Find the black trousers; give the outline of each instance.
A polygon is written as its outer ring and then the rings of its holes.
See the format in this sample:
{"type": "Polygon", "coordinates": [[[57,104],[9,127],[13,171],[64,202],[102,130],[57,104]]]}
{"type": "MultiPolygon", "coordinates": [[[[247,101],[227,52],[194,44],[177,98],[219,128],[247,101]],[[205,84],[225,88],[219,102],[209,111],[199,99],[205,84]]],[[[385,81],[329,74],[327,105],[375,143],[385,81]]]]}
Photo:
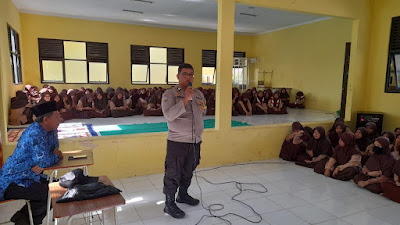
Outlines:
{"type": "Polygon", "coordinates": [[[176,194],[178,187],[188,189],[191,183],[192,176],[195,169],[199,164],[200,160],[200,148],[201,142],[195,144],[194,149],[192,143],[184,143],[169,141],[168,139],[167,148],[167,152],[165,162],[165,170],[164,181],[163,194],[176,194]]]}
{"type": "MultiPolygon", "coordinates": [[[[47,213],[47,207],[48,191],[49,191],[47,182],[42,181],[42,183],[36,182],[27,188],[20,186],[15,183],[10,184],[5,191],[4,196],[4,200],[15,199],[23,199],[30,200],[31,207],[33,219],[34,224],[41,224],[43,219],[47,213]]],[[[26,205],[21,208],[20,212],[27,218],[27,221],[29,221],[28,207],[26,205]]]]}

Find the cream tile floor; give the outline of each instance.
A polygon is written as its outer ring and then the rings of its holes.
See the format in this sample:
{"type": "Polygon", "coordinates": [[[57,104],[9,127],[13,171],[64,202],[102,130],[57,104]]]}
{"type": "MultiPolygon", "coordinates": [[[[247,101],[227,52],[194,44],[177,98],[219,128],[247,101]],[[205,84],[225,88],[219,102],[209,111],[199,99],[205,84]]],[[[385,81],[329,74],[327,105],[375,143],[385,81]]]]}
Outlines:
{"type": "MultiPolygon", "coordinates": [[[[338,181],[316,174],[310,169],[297,166],[291,163],[275,159],[261,162],[254,164],[224,167],[207,171],[198,171],[198,182],[203,192],[203,204],[222,203],[225,208],[216,214],[236,213],[252,221],[261,221],[257,224],[270,225],[305,225],[309,224],[328,225],[400,225],[400,205],[382,197],[369,192],[356,186],[354,183],[338,181]],[[221,182],[233,180],[249,183],[262,183],[269,191],[265,193],[258,193],[250,191],[245,191],[236,198],[253,207],[255,211],[261,215],[262,219],[255,214],[246,206],[230,199],[232,196],[239,193],[234,184],[212,185],[204,181],[202,177],[217,182],[221,182]]],[[[165,224],[180,225],[192,225],[197,223],[203,215],[209,215],[207,211],[199,205],[194,207],[177,203],[186,213],[186,217],[180,220],[175,219],[163,213],[164,199],[162,192],[163,181],[162,183],[163,174],[156,174],[147,176],[126,178],[112,181],[116,186],[121,189],[127,201],[126,205],[118,208],[118,216],[119,224],[134,225],[161,225],[165,224]]],[[[0,205],[0,222],[8,220],[23,203],[19,201],[4,205],[0,205]]],[[[230,215],[225,218],[235,225],[242,225],[253,224],[238,217],[230,215]]],[[[200,224],[228,224],[216,218],[203,218],[200,224]]],[[[193,196],[200,197],[200,191],[194,179],[190,191],[193,196]]],[[[243,185],[244,189],[251,188],[261,191],[262,187],[258,185],[243,185]]],[[[78,217],[73,224],[84,224],[84,220],[78,217]]],[[[110,212],[106,212],[105,217],[110,219],[110,212]]],[[[95,216],[95,225],[100,224],[95,216]]],[[[67,224],[64,219],[58,224],[67,224]]]]}

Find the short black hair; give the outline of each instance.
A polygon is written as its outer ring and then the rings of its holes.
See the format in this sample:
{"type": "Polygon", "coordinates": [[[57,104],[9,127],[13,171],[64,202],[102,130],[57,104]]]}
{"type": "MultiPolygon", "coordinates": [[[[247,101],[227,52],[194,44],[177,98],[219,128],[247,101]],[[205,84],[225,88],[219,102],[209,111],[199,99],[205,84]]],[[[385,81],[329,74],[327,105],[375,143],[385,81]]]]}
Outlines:
{"type": "Polygon", "coordinates": [[[194,72],[194,70],[191,64],[183,63],[185,64],[181,64],[178,68],[178,74],[180,74],[182,70],[182,69],[187,68],[188,69],[192,69],[194,72]]]}

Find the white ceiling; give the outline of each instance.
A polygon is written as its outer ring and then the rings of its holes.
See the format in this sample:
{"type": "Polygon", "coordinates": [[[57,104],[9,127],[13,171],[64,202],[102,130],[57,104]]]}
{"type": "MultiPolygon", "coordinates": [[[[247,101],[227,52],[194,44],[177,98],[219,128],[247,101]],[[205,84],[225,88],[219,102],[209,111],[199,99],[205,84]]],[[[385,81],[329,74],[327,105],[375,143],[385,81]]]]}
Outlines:
{"type": "MultiPolygon", "coordinates": [[[[213,0],[144,0],[154,2],[151,4],[133,0],[12,0],[20,12],[27,13],[85,19],[116,22],[142,25],[183,29],[213,31],[217,31],[217,1],[213,0]],[[123,12],[123,9],[138,11],[144,12],[142,13],[123,12]]],[[[327,19],[330,17],[308,14],[296,13],[265,8],[253,8],[246,5],[237,4],[236,8],[235,17],[235,32],[245,34],[259,34],[327,19]],[[240,15],[240,13],[244,13],[256,15],[256,17],[240,15]]]]}

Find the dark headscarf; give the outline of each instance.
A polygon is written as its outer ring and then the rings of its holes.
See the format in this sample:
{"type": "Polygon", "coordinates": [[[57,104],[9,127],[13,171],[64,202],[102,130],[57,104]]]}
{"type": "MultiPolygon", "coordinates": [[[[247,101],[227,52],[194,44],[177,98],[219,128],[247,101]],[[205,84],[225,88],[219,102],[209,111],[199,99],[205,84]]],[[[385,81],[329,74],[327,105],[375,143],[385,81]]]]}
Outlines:
{"type": "Polygon", "coordinates": [[[92,107],[92,103],[89,102],[89,99],[92,99],[92,101],[94,100],[93,95],[92,93],[87,93],[89,94],[85,94],[82,98],[81,96],[80,100],[82,103],[82,107],[92,107]]]}
{"type": "Polygon", "coordinates": [[[280,93],[280,97],[283,99],[289,99],[290,97],[288,93],[287,92],[286,88],[282,88],[280,93]],[[285,92],[284,93],[281,91],[285,90],[285,92]]]}
{"type": "Polygon", "coordinates": [[[56,102],[57,108],[58,112],[59,111],[64,108],[65,108],[63,100],[59,94],[57,94],[53,93],[52,96],[52,101],[56,102]],[[59,96],[59,101],[57,102],[55,101],[55,97],[58,96],[59,96]]]}
{"type": "Polygon", "coordinates": [[[94,105],[96,109],[101,110],[105,110],[108,106],[108,101],[104,94],[102,90],[97,89],[96,91],[96,95],[93,100],[94,101],[94,105]],[[102,98],[101,100],[97,98],[97,94],[99,94],[103,97],[102,98]]]}
{"type": "Polygon", "coordinates": [[[213,92],[212,91],[207,101],[207,108],[211,109],[214,108],[215,108],[215,93],[213,92]]]}
{"type": "Polygon", "coordinates": [[[332,128],[327,132],[335,131],[336,127],[337,124],[340,123],[344,123],[344,119],[339,117],[340,118],[336,118],[333,125],[332,124],[332,128]]]}
{"type": "Polygon", "coordinates": [[[315,139],[313,136],[310,143],[307,147],[308,150],[312,150],[313,151],[313,155],[314,157],[318,157],[319,155],[323,155],[332,156],[333,153],[333,149],[331,143],[326,137],[324,128],[320,126],[319,126],[315,128],[314,131],[317,130],[320,135],[320,137],[319,139],[315,139]]]}
{"type": "Polygon", "coordinates": [[[390,144],[394,144],[395,142],[395,138],[396,138],[393,132],[387,131],[383,133],[382,136],[385,134],[389,135],[388,136],[388,138],[390,142],[390,144]]]}
{"type": "Polygon", "coordinates": [[[368,122],[365,126],[366,128],[369,127],[374,130],[374,132],[370,134],[368,134],[369,139],[372,141],[374,141],[374,139],[378,137],[377,129],[377,125],[373,122],[368,122]]]}
{"type": "Polygon", "coordinates": [[[44,100],[44,98],[46,95],[50,95],[50,99],[51,97],[51,96],[50,92],[46,91],[47,92],[43,92],[41,95],[41,98],[39,102],[39,103],[43,103],[48,102],[44,100]]]}
{"type": "Polygon", "coordinates": [[[11,100],[11,109],[16,109],[24,107],[29,103],[28,100],[27,95],[22,91],[17,91],[16,93],[16,97],[13,97],[11,100]]]}
{"type": "Polygon", "coordinates": [[[389,146],[389,139],[385,137],[379,137],[374,140],[380,143],[383,149],[383,154],[379,154],[379,155],[375,154],[371,155],[365,164],[368,170],[373,171],[382,171],[382,174],[386,177],[391,178],[393,174],[393,169],[395,164],[395,160],[394,157],[390,154],[391,152],[389,146]]]}
{"type": "Polygon", "coordinates": [[[337,135],[336,128],[336,127],[341,126],[343,130],[343,134],[344,133],[346,132],[346,128],[347,128],[345,124],[339,121],[336,125],[335,128],[336,129],[330,130],[329,135],[329,139],[331,142],[333,147],[339,146],[338,145],[338,144],[340,137],[338,133],[337,135]]]}
{"type": "Polygon", "coordinates": [[[132,103],[131,108],[136,109],[137,104],[140,97],[139,98],[138,90],[136,89],[132,89],[129,93],[131,100],[132,103]]]}
{"type": "MultiPolygon", "coordinates": [[[[68,98],[66,102],[66,103],[70,105],[72,104],[72,100],[70,95],[67,94],[67,91],[62,91],[60,94],[61,101],[63,101],[64,97],[67,96],[68,98]]],[[[64,105],[64,102],[63,103],[64,105]]],[[[64,106],[65,108],[65,105],[64,106]]]]}
{"type": "Polygon", "coordinates": [[[292,123],[292,131],[299,130],[304,130],[304,127],[302,126],[300,122],[296,122],[292,123]]]}
{"type": "Polygon", "coordinates": [[[345,144],[344,148],[339,145],[337,145],[335,149],[332,157],[335,159],[338,165],[343,165],[350,161],[351,157],[354,155],[359,155],[361,154],[358,148],[355,144],[355,140],[354,135],[353,133],[345,132],[339,135],[341,140],[345,143],[345,144]]]}
{"type": "Polygon", "coordinates": [[[117,91],[114,96],[111,100],[114,104],[116,107],[120,107],[124,106],[124,99],[125,101],[124,93],[121,91],[117,91]],[[122,98],[120,99],[118,99],[118,95],[121,94],[122,94],[122,98]]]}
{"type": "Polygon", "coordinates": [[[361,139],[356,139],[356,144],[360,151],[365,152],[367,147],[368,146],[372,143],[368,137],[368,135],[367,131],[365,127],[359,127],[357,130],[361,131],[362,137],[361,139]]]}
{"type": "Polygon", "coordinates": [[[107,95],[108,94],[112,92],[115,92],[114,88],[110,87],[109,86],[106,90],[107,95]]]}
{"type": "Polygon", "coordinates": [[[150,97],[149,102],[150,103],[151,103],[155,105],[156,108],[157,106],[157,104],[161,104],[161,100],[162,92],[160,90],[156,90],[158,91],[155,91],[153,95],[150,97]]]}

